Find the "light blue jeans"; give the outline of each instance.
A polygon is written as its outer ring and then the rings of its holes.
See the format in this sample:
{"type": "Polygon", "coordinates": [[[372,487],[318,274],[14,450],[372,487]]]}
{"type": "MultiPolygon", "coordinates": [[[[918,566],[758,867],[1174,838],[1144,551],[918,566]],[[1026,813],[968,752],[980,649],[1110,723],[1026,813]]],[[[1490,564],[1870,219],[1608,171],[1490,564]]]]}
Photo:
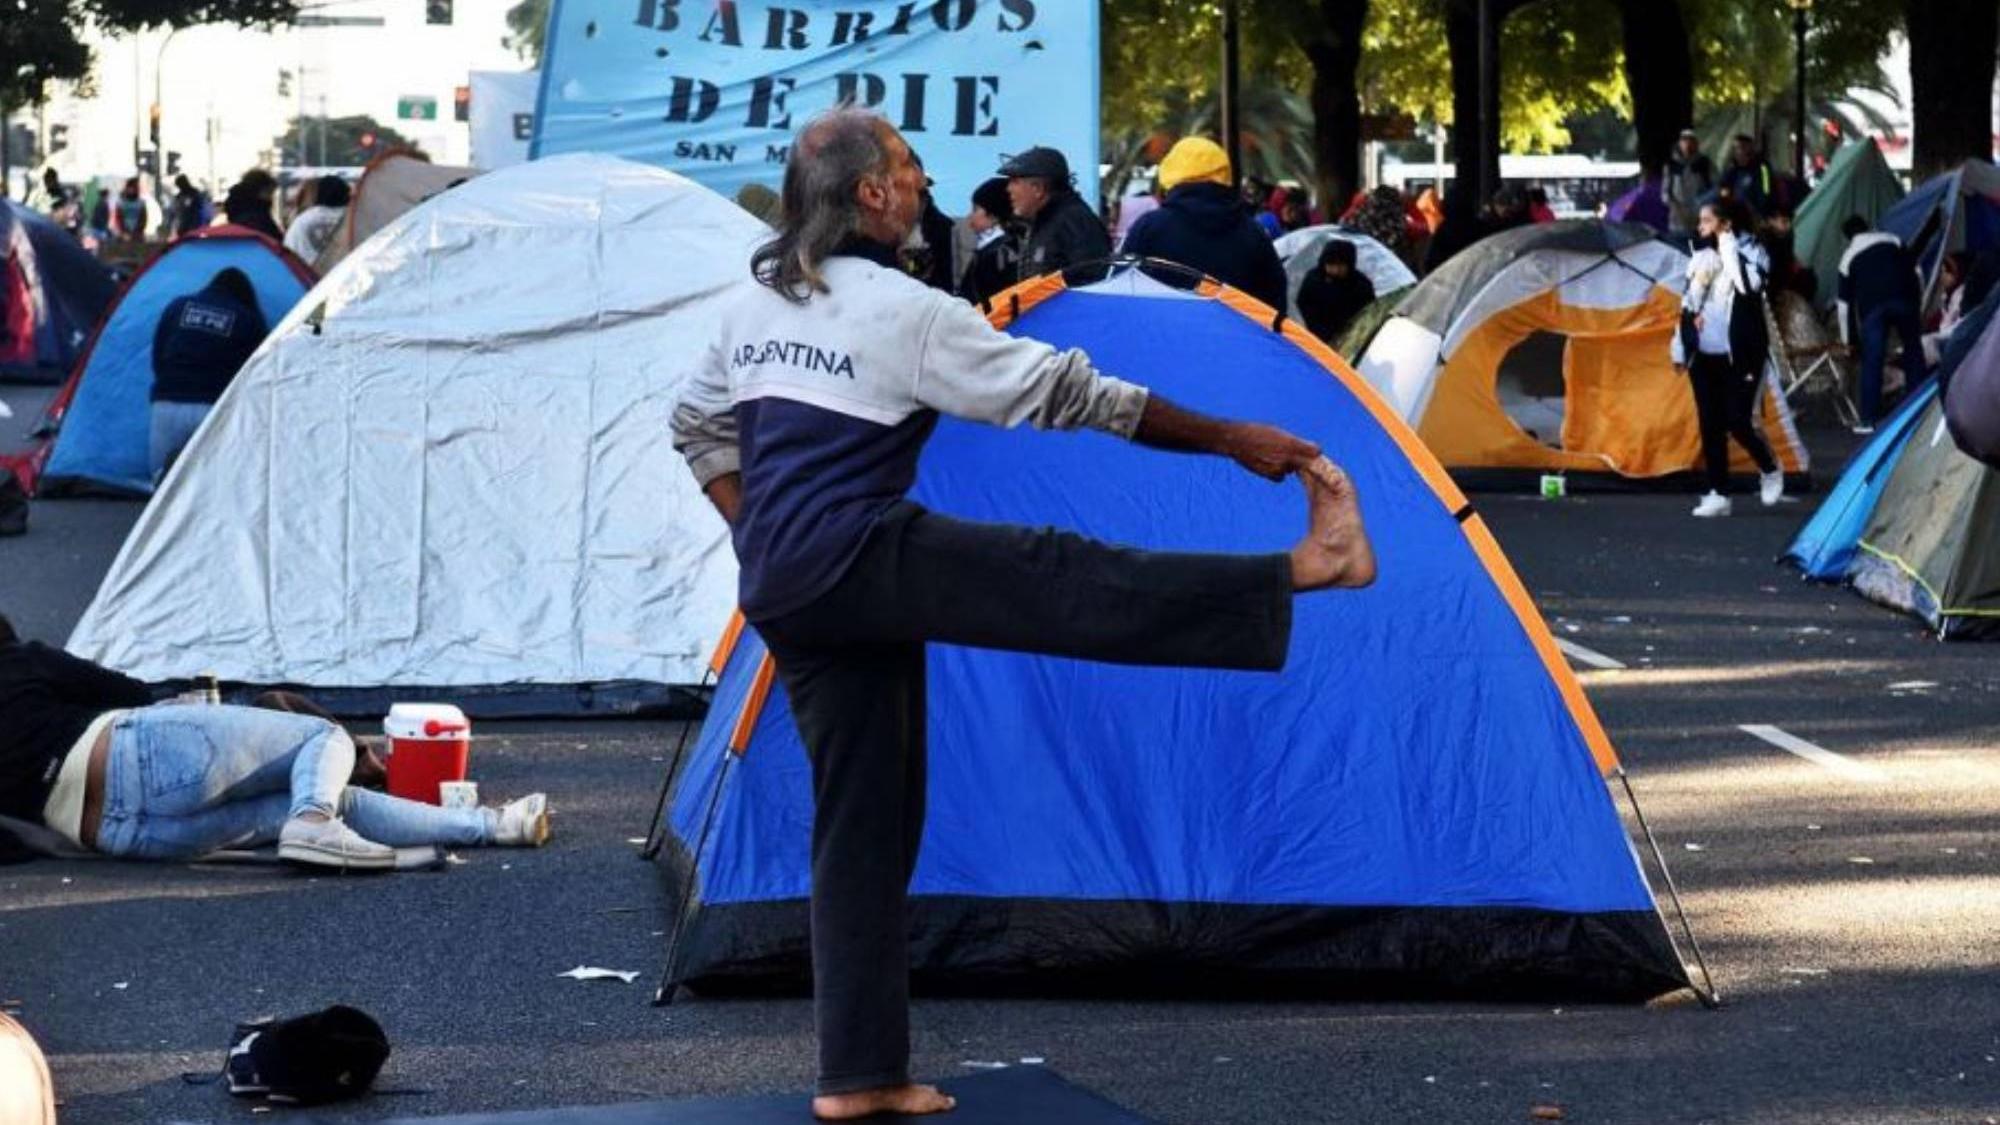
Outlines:
{"type": "Polygon", "coordinates": [[[152,478],[158,484],[165,470],[178,455],[213,408],[211,404],[156,401],[151,403],[149,437],[149,460],[152,478]]]}
{"type": "Polygon", "coordinates": [[[396,847],[438,845],[475,846],[491,842],[498,817],[491,810],[442,808],[347,786],[357,754],[348,733],[336,725],[311,716],[233,706],[167,704],[134,710],[113,723],[97,849],[116,857],[171,860],[192,858],[220,848],[258,847],[275,841],[288,818],[311,812],[342,818],[352,830],[370,841],[396,847]]]}

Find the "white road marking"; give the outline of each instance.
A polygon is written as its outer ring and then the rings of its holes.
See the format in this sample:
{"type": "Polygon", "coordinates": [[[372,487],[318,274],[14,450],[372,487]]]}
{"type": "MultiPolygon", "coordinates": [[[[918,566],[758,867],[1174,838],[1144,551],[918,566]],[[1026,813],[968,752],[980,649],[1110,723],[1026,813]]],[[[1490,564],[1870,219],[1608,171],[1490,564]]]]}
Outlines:
{"type": "Polygon", "coordinates": [[[1744,732],[1851,780],[1873,782],[1886,781],[1886,775],[1876,768],[1827,750],[1793,735],[1775,726],[1759,724],[1743,724],[1738,727],[1744,732]]]}
{"type": "Polygon", "coordinates": [[[1626,664],[1562,637],[1554,638],[1557,646],[1568,657],[1591,668],[1606,670],[1620,670],[1628,668],[1626,664]]]}

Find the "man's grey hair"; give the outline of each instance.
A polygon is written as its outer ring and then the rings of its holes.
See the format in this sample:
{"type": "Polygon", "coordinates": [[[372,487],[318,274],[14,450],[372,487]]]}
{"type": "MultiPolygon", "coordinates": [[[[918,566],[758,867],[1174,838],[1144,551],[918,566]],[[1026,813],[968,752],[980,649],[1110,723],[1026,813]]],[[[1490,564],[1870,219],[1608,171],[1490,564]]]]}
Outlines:
{"type": "Polygon", "coordinates": [[[795,303],[804,304],[814,292],[828,291],[820,269],[824,261],[847,240],[859,233],[861,216],[855,188],[865,177],[885,173],[889,154],[883,138],[884,120],[875,113],[855,108],[836,108],[812,120],[798,136],[786,167],[776,236],[756,250],[751,261],[754,278],[795,303]]]}

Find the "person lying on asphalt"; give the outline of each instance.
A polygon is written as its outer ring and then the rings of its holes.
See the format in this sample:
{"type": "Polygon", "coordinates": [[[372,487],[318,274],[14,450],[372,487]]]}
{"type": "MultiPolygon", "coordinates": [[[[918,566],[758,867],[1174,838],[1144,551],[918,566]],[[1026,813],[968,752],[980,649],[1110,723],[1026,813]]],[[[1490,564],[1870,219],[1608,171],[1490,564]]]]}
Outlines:
{"type": "MultiPolygon", "coordinates": [[[[249,848],[276,842],[281,859],[343,869],[392,870],[398,846],[539,846],[550,836],[546,796],[537,792],[500,808],[446,809],[373,792],[358,785],[356,743],[340,726],[320,717],[264,708],[155,702],[149,686],[53,647],[20,639],[4,616],[0,616],[0,815],[45,826],[77,847],[127,859],[188,860],[221,848],[249,848]]],[[[366,756],[360,758],[362,780],[380,767],[366,756]]]]}

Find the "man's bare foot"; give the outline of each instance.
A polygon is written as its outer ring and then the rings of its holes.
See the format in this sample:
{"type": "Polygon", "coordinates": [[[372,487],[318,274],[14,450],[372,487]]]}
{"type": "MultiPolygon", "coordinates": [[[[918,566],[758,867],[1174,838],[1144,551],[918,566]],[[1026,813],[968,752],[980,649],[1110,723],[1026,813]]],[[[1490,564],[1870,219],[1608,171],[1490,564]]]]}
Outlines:
{"type": "Polygon", "coordinates": [[[955,1108],[956,1100],[933,1086],[912,1084],[902,1086],[818,1096],[813,1099],[812,1110],[816,1120],[852,1120],[890,1113],[913,1116],[947,1112],[955,1108]]]}
{"type": "Polygon", "coordinates": [[[1307,491],[1309,506],[1309,526],[1307,534],[1291,551],[1294,590],[1304,592],[1332,587],[1359,588],[1372,584],[1376,574],[1375,558],[1364,527],[1352,481],[1344,471],[1322,456],[1298,474],[1307,491]]]}

